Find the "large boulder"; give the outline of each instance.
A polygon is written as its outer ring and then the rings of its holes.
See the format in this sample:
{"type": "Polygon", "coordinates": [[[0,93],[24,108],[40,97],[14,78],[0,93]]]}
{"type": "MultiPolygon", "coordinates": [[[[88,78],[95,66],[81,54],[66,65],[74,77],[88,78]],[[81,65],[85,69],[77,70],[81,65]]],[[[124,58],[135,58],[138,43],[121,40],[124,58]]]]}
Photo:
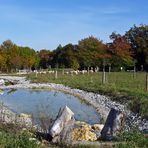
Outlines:
{"type": "Polygon", "coordinates": [[[19,126],[23,126],[28,128],[32,128],[33,125],[32,120],[32,116],[28,114],[22,113],[21,114],[17,114],[13,112],[2,104],[1,102],[0,104],[0,121],[4,123],[18,124],[19,126]]]}
{"type": "Polygon", "coordinates": [[[104,126],[101,132],[101,138],[105,140],[111,140],[116,137],[119,132],[121,132],[122,129],[124,124],[124,117],[125,117],[123,113],[120,111],[113,108],[111,108],[111,109],[108,116],[104,126]]]}
{"type": "Polygon", "coordinates": [[[64,110],[60,110],[56,120],[55,121],[51,127],[50,129],[49,127],[49,133],[51,137],[52,135],[53,140],[51,140],[55,143],[69,138],[69,136],[68,136],[71,132],[72,129],[74,125],[75,120],[74,117],[74,113],[66,106],[62,109],[64,110]]]}
{"type": "Polygon", "coordinates": [[[0,79],[0,85],[4,85],[5,83],[4,79],[0,79]]]}

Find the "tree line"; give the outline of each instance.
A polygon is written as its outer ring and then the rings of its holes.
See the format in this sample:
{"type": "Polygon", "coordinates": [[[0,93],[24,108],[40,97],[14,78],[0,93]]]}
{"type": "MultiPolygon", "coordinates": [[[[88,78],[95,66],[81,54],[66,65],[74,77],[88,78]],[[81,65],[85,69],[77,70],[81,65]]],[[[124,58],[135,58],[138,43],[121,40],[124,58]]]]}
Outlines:
{"type": "Polygon", "coordinates": [[[0,71],[5,71],[9,72],[12,71],[16,71],[19,69],[36,69],[43,68],[41,69],[52,68],[71,68],[76,70],[79,69],[95,68],[97,67],[101,68],[106,67],[111,67],[113,71],[118,71],[122,66],[125,70],[128,69],[133,69],[134,66],[138,70],[148,70],[148,25],[144,25],[136,26],[135,25],[123,35],[117,34],[119,33],[114,32],[109,36],[112,42],[108,43],[103,43],[103,41],[92,36],[82,39],[75,45],[71,44],[71,43],[64,46],[59,45],[56,49],[52,50],[43,49],[39,51],[35,51],[33,48],[19,46],[15,44],[9,40],[4,41],[0,46],[0,71]]]}

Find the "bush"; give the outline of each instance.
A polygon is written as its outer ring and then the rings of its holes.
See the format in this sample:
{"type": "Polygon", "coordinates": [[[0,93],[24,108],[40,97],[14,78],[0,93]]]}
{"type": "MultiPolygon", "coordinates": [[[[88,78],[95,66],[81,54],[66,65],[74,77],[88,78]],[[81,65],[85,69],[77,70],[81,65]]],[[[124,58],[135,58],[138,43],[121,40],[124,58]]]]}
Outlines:
{"type": "Polygon", "coordinates": [[[33,137],[37,137],[36,136],[33,131],[30,131],[26,129],[24,130],[22,129],[24,128],[14,124],[4,124],[0,123],[0,148],[45,148],[44,144],[43,147],[36,138],[33,137]]]}
{"type": "Polygon", "coordinates": [[[147,148],[148,146],[148,139],[141,133],[137,130],[129,132],[124,132],[121,136],[121,141],[122,141],[124,142],[119,144],[115,147],[118,148],[147,148]]]}

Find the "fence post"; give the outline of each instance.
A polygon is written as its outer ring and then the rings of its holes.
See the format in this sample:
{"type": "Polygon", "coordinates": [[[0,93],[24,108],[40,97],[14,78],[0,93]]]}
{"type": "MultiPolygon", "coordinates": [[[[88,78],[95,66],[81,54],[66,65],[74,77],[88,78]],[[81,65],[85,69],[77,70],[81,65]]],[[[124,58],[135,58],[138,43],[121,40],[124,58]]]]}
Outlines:
{"type": "Polygon", "coordinates": [[[57,73],[57,69],[55,72],[55,78],[56,80],[58,76],[57,73]]]}
{"type": "Polygon", "coordinates": [[[106,76],[105,71],[105,66],[103,66],[102,79],[102,83],[105,84],[106,77],[105,79],[106,76]]]}
{"type": "Polygon", "coordinates": [[[36,72],[36,79],[37,77],[37,70],[36,72]]]}
{"type": "Polygon", "coordinates": [[[64,75],[64,68],[62,71],[62,75],[64,75]]]}
{"type": "Polygon", "coordinates": [[[148,74],[146,72],[146,90],[148,93],[148,74]]]}
{"type": "Polygon", "coordinates": [[[133,77],[134,78],[136,78],[136,66],[134,66],[133,77]]]}
{"type": "Polygon", "coordinates": [[[109,75],[111,71],[111,65],[109,65],[109,75]]]}
{"type": "Polygon", "coordinates": [[[73,76],[73,71],[71,71],[71,76],[73,76]]]}
{"type": "Polygon", "coordinates": [[[89,76],[89,67],[87,68],[88,74],[89,76]]]}
{"type": "Polygon", "coordinates": [[[102,78],[102,84],[105,84],[106,79],[106,75],[105,70],[106,62],[104,58],[103,60],[103,65],[102,78]]]}

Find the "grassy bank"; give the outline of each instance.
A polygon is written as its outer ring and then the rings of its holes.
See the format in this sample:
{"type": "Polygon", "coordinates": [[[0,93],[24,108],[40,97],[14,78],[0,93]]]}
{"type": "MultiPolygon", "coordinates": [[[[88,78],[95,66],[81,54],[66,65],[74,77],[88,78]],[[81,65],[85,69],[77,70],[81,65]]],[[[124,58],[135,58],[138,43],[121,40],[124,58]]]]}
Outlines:
{"type": "Polygon", "coordinates": [[[129,133],[124,133],[120,135],[118,141],[108,142],[101,141],[96,144],[95,142],[90,144],[88,142],[87,144],[83,143],[78,145],[68,145],[63,143],[59,143],[58,146],[54,145],[52,145],[43,139],[39,141],[36,137],[36,134],[32,131],[28,130],[24,130],[17,125],[11,124],[8,125],[0,124],[0,148],[99,148],[97,147],[103,148],[105,147],[108,148],[147,148],[148,146],[148,141],[146,137],[145,137],[140,133],[136,131],[133,131],[129,133]]]}
{"type": "Polygon", "coordinates": [[[136,73],[136,76],[134,73],[130,72],[116,72],[106,73],[106,81],[104,85],[102,82],[102,73],[81,74],[77,75],[65,74],[63,76],[62,72],[58,72],[57,78],[55,78],[55,74],[32,74],[28,75],[28,79],[29,79],[33,82],[38,82],[42,83],[45,82],[63,84],[67,86],[69,86],[73,88],[78,88],[84,90],[98,93],[103,94],[110,96],[111,99],[121,102],[128,102],[129,108],[133,111],[140,114],[143,118],[148,118],[148,110],[147,112],[148,104],[148,92],[146,92],[146,73],[136,73]]]}
{"type": "MultiPolygon", "coordinates": [[[[38,144],[37,145],[36,141],[32,140],[32,141],[29,139],[33,137],[32,134],[25,130],[24,132],[18,125],[10,124],[0,124],[0,148],[16,148],[20,147],[23,148],[29,147],[34,148],[38,148],[42,146],[38,144]]],[[[44,148],[43,145],[42,148],[44,148]]]]}
{"type": "Polygon", "coordinates": [[[0,121],[0,148],[59,148],[59,147],[51,145],[46,141],[42,139],[43,140],[39,140],[36,138],[37,136],[35,132],[36,131],[25,129],[27,128],[23,128],[18,125],[12,124],[2,124],[0,121]]]}

